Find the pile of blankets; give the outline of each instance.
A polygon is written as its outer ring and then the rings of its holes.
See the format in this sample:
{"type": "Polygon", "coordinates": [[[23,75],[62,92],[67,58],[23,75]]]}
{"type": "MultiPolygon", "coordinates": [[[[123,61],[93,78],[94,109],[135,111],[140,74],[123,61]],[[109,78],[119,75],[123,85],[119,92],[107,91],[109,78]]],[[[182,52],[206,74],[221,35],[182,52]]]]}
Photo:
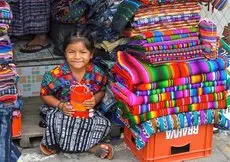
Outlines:
{"type": "Polygon", "coordinates": [[[212,28],[209,24],[205,23],[199,23],[200,19],[199,13],[201,9],[197,2],[185,2],[184,3],[178,2],[161,5],[142,5],[137,11],[134,16],[134,20],[131,24],[131,28],[129,28],[125,31],[125,35],[133,39],[129,44],[127,51],[134,56],[140,59],[153,64],[159,63],[161,64],[166,62],[191,60],[204,58],[207,57],[215,57],[217,52],[217,48],[213,49],[210,43],[205,43],[208,41],[202,41],[200,38],[200,32],[204,35],[202,38],[206,38],[204,34],[210,34],[210,29],[213,37],[208,39],[208,40],[217,42],[218,38],[217,36],[216,29],[212,30],[215,26],[212,28]],[[207,25],[205,27],[199,30],[199,24],[203,25],[201,26],[207,25]],[[214,36],[214,40],[212,39],[214,36]]]}
{"type": "Polygon", "coordinates": [[[192,1],[180,2],[174,2],[160,5],[147,4],[149,5],[143,5],[137,10],[130,28],[125,31],[125,35],[132,39],[129,43],[126,51],[119,51],[117,54],[117,60],[112,70],[116,78],[116,82],[112,84],[112,90],[118,102],[118,113],[121,119],[134,135],[137,149],[143,148],[153,134],[170,130],[206,124],[213,124],[224,129],[230,129],[230,120],[226,118],[222,111],[230,105],[230,97],[228,93],[230,77],[227,69],[229,66],[229,61],[227,57],[223,55],[217,54],[218,44],[218,39],[215,24],[205,20],[200,21],[200,8],[197,2],[192,1]]]}
{"type": "Polygon", "coordinates": [[[0,124],[1,139],[0,142],[0,161],[9,162],[16,162],[20,154],[19,150],[16,148],[12,142],[11,132],[12,130],[12,122],[13,114],[20,115],[20,109],[22,105],[22,101],[21,101],[19,92],[17,86],[18,76],[16,72],[16,66],[12,63],[13,57],[12,45],[8,36],[7,37],[7,32],[9,28],[10,23],[12,19],[12,13],[8,4],[4,1],[0,1],[0,39],[0,124]]]}

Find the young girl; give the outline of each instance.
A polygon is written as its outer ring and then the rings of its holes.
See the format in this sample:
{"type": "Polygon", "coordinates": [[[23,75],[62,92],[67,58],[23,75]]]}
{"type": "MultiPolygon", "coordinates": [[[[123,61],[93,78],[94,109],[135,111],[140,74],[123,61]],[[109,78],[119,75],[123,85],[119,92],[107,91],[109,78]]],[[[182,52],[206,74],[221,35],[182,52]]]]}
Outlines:
{"type": "Polygon", "coordinates": [[[64,47],[66,62],[63,64],[58,66],[44,75],[41,85],[41,90],[40,94],[41,98],[46,104],[46,109],[49,109],[46,119],[47,121],[47,126],[40,147],[44,154],[49,155],[56,153],[58,151],[73,153],[88,151],[102,158],[112,159],[113,155],[113,150],[110,144],[98,144],[110,131],[111,125],[108,119],[107,119],[94,108],[100,102],[104,95],[105,84],[107,80],[103,71],[95,65],[91,63],[94,48],[92,43],[86,36],[85,34],[78,33],[71,34],[65,41],[64,47]],[[87,118],[77,118],[73,117],[74,111],[70,102],[70,87],[78,84],[85,85],[93,94],[92,98],[84,101],[83,104],[87,109],[94,109],[94,116],[87,118]]]}

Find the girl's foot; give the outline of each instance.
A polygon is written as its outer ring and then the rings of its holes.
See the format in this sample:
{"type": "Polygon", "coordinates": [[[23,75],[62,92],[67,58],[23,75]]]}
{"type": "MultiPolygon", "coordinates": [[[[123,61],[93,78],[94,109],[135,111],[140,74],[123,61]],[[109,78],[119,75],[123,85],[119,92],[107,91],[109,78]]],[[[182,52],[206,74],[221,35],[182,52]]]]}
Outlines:
{"type": "Polygon", "coordinates": [[[107,158],[107,159],[111,160],[113,158],[114,152],[113,147],[109,144],[99,144],[95,146],[90,149],[89,152],[93,153],[97,156],[103,159],[107,158]]]}
{"type": "Polygon", "coordinates": [[[54,150],[48,149],[45,145],[41,143],[40,145],[40,149],[44,154],[48,156],[56,153],[56,151],[54,150]]]}

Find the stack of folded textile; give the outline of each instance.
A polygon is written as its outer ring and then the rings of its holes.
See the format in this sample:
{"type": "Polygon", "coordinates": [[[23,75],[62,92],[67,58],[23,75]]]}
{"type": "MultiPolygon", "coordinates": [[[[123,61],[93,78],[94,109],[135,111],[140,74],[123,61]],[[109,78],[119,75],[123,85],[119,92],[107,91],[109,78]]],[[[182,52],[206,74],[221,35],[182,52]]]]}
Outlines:
{"type": "Polygon", "coordinates": [[[17,84],[18,76],[17,76],[15,64],[12,63],[13,58],[12,45],[8,36],[7,35],[7,31],[9,27],[12,18],[12,14],[9,5],[4,1],[0,1],[0,24],[1,28],[0,33],[0,123],[1,141],[5,141],[0,143],[0,148],[5,151],[1,151],[0,157],[0,161],[12,162],[16,162],[20,154],[16,147],[13,145],[11,136],[13,111],[17,109],[17,110],[21,108],[21,101],[19,97],[19,92],[17,88],[17,84]]]}
{"type": "MultiPolygon", "coordinates": [[[[189,2],[178,2],[170,3],[162,5],[142,5],[137,11],[134,17],[134,21],[130,24],[133,26],[125,31],[125,35],[133,39],[129,44],[127,51],[139,59],[155,64],[158,63],[163,64],[161,63],[172,61],[182,61],[198,59],[206,57],[215,57],[216,51],[212,51],[211,45],[200,40],[200,33],[198,26],[200,19],[199,13],[201,9],[196,0],[192,0],[189,2]]],[[[205,29],[209,29],[209,24],[205,24],[205,29]]],[[[216,36],[217,32],[213,32],[214,35],[212,37],[216,36]]],[[[202,32],[203,34],[208,32],[202,32]]],[[[203,36],[204,40],[206,38],[203,36]]]]}
{"type": "Polygon", "coordinates": [[[227,57],[221,55],[217,58],[212,60],[203,59],[176,63],[167,63],[157,66],[153,66],[147,63],[145,63],[124,52],[118,52],[117,62],[113,68],[113,72],[115,73],[117,82],[112,85],[112,90],[117,99],[120,101],[119,106],[122,120],[133,132],[136,136],[136,140],[137,148],[143,148],[149,137],[155,133],[173,129],[177,129],[191,126],[207,124],[221,124],[221,128],[230,129],[230,121],[226,119],[222,113],[221,109],[226,109],[229,104],[230,106],[230,96],[227,95],[229,77],[226,70],[229,65],[229,62],[227,57]]]}
{"type": "Polygon", "coordinates": [[[143,148],[148,140],[154,133],[194,126],[208,124],[213,124],[225,129],[230,129],[230,121],[224,115],[222,110],[227,108],[230,103],[230,97],[228,93],[230,77],[227,68],[229,65],[228,57],[221,55],[217,57],[218,41],[215,24],[205,20],[200,21],[200,8],[196,0],[192,0],[184,2],[174,2],[157,5],[157,1],[140,0],[146,4],[139,7],[134,15],[134,20],[129,28],[125,31],[125,35],[132,39],[129,43],[126,52],[118,52],[117,57],[117,61],[112,69],[116,78],[116,83],[112,84],[112,90],[115,96],[119,101],[118,105],[120,118],[135,136],[136,145],[138,149],[143,148]]]}

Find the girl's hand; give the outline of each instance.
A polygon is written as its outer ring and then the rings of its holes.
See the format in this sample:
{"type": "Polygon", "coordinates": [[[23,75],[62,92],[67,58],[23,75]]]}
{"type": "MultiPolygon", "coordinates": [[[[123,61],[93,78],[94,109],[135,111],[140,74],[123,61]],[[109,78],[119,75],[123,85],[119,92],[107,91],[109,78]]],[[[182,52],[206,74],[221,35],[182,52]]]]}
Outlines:
{"type": "Polygon", "coordinates": [[[84,101],[83,104],[87,109],[93,109],[94,108],[96,104],[96,100],[94,96],[92,96],[92,98],[84,101]]]}
{"type": "Polygon", "coordinates": [[[65,102],[65,104],[64,102],[61,108],[64,114],[71,117],[73,116],[74,110],[72,106],[69,102],[65,102]]]}

